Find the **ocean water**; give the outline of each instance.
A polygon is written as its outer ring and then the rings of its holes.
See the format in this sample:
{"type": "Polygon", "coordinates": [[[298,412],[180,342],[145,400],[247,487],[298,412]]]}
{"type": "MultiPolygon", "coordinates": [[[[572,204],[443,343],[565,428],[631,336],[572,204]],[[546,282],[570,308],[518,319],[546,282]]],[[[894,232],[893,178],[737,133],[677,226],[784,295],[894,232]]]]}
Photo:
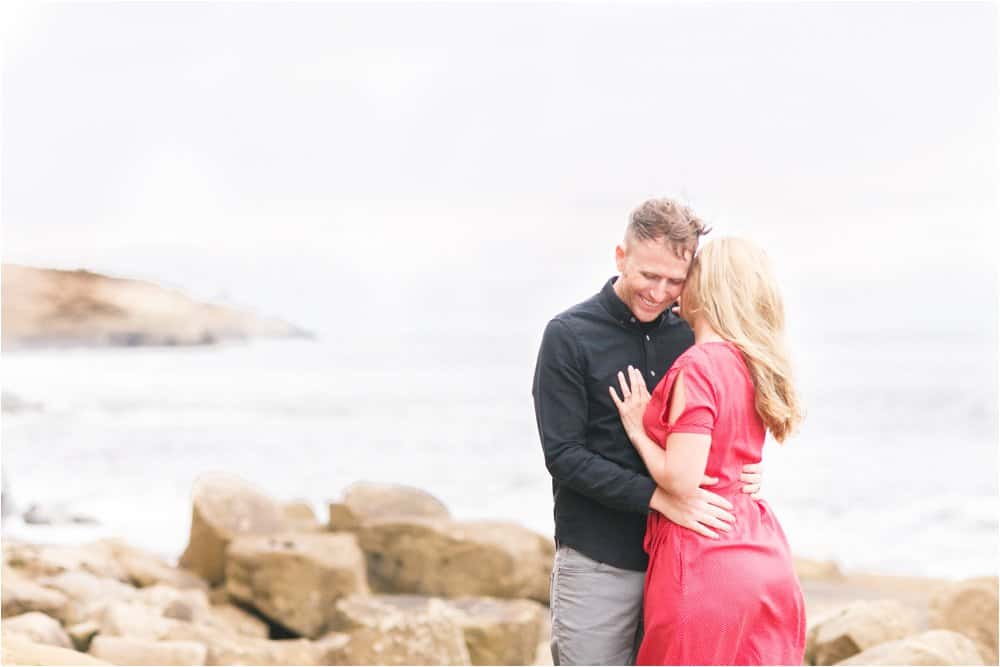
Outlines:
{"type": "MultiPolygon", "coordinates": [[[[397,482],[424,488],[441,498],[458,518],[510,519],[549,535],[552,530],[550,485],[535,427],[529,386],[543,319],[537,328],[523,327],[509,334],[407,330],[357,334],[332,329],[315,340],[262,341],[185,349],[36,350],[4,352],[3,390],[42,404],[42,409],[3,415],[3,471],[20,510],[32,503],[62,506],[99,519],[99,526],[28,526],[16,519],[6,519],[3,533],[37,541],[70,542],[117,534],[165,556],[177,557],[187,543],[192,483],[199,474],[215,469],[236,473],[281,499],[306,499],[324,517],[326,504],[357,479],[397,482]]],[[[803,335],[794,345],[809,415],[799,436],[785,445],[767,444],[764,495],[775,509],[798,556],[837,560],[846,570],[956,578],[996,573],[998,550],[995,339],[989,335],[803,335]]]]}

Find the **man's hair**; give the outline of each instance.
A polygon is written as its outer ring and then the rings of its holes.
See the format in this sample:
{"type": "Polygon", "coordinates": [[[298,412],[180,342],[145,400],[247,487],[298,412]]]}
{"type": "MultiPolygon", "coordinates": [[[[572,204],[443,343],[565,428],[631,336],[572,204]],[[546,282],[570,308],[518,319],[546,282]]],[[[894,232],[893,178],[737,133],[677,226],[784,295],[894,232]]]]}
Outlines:
{"type": "Polygon", "coordinates": [[[693,255],[697,248],[699,238],[711,231],[688,207],[675,200],[668,198],[653,198],[644,202],[631,212],[626,231],[626,242],[630,239],[645,241],[650,240],[661,240],[673,250],[678,257],[685,258],[689,251],[693,255]]]}

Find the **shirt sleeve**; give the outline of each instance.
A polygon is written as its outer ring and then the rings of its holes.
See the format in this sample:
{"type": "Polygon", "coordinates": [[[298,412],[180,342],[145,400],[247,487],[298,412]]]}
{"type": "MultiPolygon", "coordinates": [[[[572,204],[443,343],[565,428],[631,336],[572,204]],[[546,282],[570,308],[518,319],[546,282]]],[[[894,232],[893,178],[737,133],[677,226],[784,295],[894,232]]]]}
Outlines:
{"type": "MultiPolygon", "coordinates": [[[[674,423],[668,426],[668,433],[686,433],[711,435],[716,424],[718,402],[716,389],[705,366],[704,361],[694,357],[678,369],[673,385],[683,376],[684,390],[684,408],[674,423]]],[[[671,406],[668,401],[661,417],[664,423],[668,423],[671,406]]]]}
{"type": "Polygon", "coordinates": [[[650,478],[623,467],[587,448],[586,438],[589,415],[585,372],[576,342],[568,326],[557,319],[550,322],[544,333],[535,371],[533,393],[537,423],[547,469],[556,481],[612,509],[647,514],[656,485],[650,478]]]}

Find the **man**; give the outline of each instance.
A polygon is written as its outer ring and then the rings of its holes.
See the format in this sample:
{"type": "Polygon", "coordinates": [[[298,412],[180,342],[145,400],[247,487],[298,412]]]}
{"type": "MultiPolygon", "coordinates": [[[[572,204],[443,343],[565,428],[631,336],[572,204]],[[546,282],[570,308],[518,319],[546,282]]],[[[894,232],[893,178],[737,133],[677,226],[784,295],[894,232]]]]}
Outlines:
{"type": "MultiPolygon", "coordinates": [[[[647,559],[643,546],[647,514],[651,507],[678,524],[710,537],[733,521],[730,502],[702,488],[692,497],[673,497],[655,485],[627,437],[607,388],[617,384],[617,372],[631,365],[641,370],[651,393],[676,358],[694,342],[692,330],[670,309],[680,294],[700,237],[709,231],[690,209],[671,199],[651,199],[632,212],[623,241],[615,250],[618,277],[610,279],[598,294],[554,317],[545,329],[532,385],[537,421],[547,467],[553,479],[556,556],[551,579],[552,652],[555,665],[631,664],[641,630],[643,586],[647,559]]],[[[759,465],[744,467],[744,491],[755,494],[759,489],[759,465]]],[[[704,486],[718,481],[705,477],[704,486]]]]}

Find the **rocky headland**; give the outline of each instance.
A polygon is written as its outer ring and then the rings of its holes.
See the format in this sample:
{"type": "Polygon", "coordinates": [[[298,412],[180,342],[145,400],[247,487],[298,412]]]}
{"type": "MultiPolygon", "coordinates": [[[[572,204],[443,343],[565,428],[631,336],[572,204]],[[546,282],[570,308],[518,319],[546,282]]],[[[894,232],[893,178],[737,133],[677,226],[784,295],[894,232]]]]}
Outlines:
{"type": "Polygon", "coordinates": [[[111,277],[83,270],[71,271],[30,267],[4,263],[2,267],[2,340],[4,349],[28,346],[126,346],[149,345],[198,345],[260,337],[302,337],[310,334],[280,320],[262,317],[230,307],[199,302],[179,292],[143,281],[111,277]]]}
{"type": "MultiPolygon", "coordinates": [[[[308,503],[273,499],[240,478],[222,474],[202,476],[194,487],[190,541],[176,565],[115,538],[77,546],[48,546],[5,540],[3,548],[3,663],[8,664],[225,665],[420,665],[549,664],[548,579],[555,548],[550,539],[510,522],[456,520],[442,502],[423,490],[397,485],[357,483],[331,504],[321,521],[308,503]]],[[[833,563],[800,560],[795,564],[806,595],[809,624],[806,664],[945,665],[997,664],[997,577],[954,582],[928,579],[843,574],[833,563]]]]}

